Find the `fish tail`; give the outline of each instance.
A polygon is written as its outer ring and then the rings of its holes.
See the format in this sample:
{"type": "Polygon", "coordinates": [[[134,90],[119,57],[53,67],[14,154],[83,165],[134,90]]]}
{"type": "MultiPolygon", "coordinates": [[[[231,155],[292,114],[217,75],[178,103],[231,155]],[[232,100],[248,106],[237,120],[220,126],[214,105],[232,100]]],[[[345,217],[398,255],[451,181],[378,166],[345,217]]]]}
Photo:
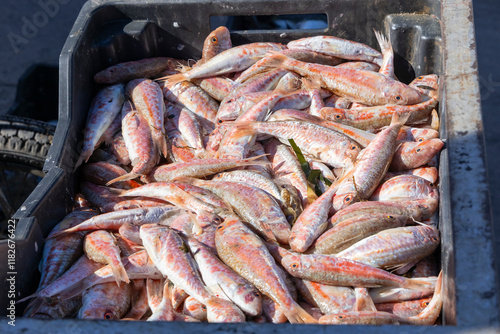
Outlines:
{"type": "Polygon", "coordinates": [[[425,309],[419,314],[415,316],[410,317],[407,319],[411,324],[422,325],[433,325],[436,321],[440,314],[443,302],[442,285],[442,270],[438,276],[435,289],[433,296],[431,300],[425,309]]]}
{"type": "Polygon", "coordinates": [[[163,77],[156,79],[156,81],[166,81],[169,85],[173,85],[180,82],[187,81],[188,79],[185,73],[179,73],[175,74],[163,77]]]}
{"type": "Polygon", "coordinates": [[[407,121],[411,114],[410,112],[401,113],[397,111],[395,111],[392,116],[391,122],[390,126],[399,125],[399,126],[403,126],[407,121]]]}
{"type": "Polygon", "coordinates": [[[239,167],[240,166],[247,166],[260,165],[265,166],[270,164],[270,162],[268,161],[261,161],[257,160],[260,159],[269,155],[270,154],[263,154],[261,155],[260,155],[241,160],[237,163],[239,167]]]}
{"type": "Polygon", "coordinates": [[[116,264],[111,265],[111,270],[112,268],[113,275],[118,286],[120,286],[120,282],[130,283],[130,280],[121,260],[119,263],[114,263],[116,264]]]}
{"type": "Polygon", "coordinates": [[[87,162],[90,157],[92,153],[91,151],[86,150],[82,152],[78,160],[75,165],[74,171],[76,171],[76,170],[83,162],[87,162]]]}
{"type": "MultiPolygon", "coordinates": [[[[321,87],[317,81],[315,82],[305,77],[304,77],[300,79],[302,83],[303,88],[309,91],[311,90],[320,89],[321,87]]],[[[293,93],[295,93],[294,91],[293,93]]]]}
{"type": "Polygon", "coordinates": [[[293,307],[290,309],[283,307],[282,308],[283,311],[290,322],[291,323],[317,323],[317,320],[308,313],[300,306],[298,304],[294,303],[293,307]]]}
{"type": "Polygon", "coordinates": [[[239,137],[240,136],[248,136],[256,134],[257,132],[254,126],[255,122],[249,121],[239,121],[241,122],[235,121],[229,121],[224,124],[226,124],[233,127],[237,129],[239,137]]]}
{"type": "Polygon", "coordinates": [[[401,287],[409,289],[412,289],[419,290],[423,288],[428,288],[428,287],[433,285],[433,282],[432,282],[425,278],[407,278],[401,287]]]}
{"type": "Polygon", "coordinates": [[[266,57],[266,61],[265,62],[262,66],[280,68],[291,69],[288,63],[292,59],[283,54],[279,52],[276,52],[270,51],[266,57]]]}
{"type": "Polygon", "coordinates": [[[378,31],[374,29],[374,32],[377,40],[381,49],[381,53],[383,54],[387,54],[385,53],[388,52],[392,53],[393,51],[392,45],[391,44],[389,40],[385,35],[378,31]]]}
{"type": "Polygon", "coordinates": [[[17,301],[16,300],[16,304],[21,303],[30,299],[38,297],[39,293],[37,292],[35,292],[35,293],[21,299],[17,301]]]}
{"type": "Polygon", "coordinates": [[[105,184],[108,186],[114,183],[121,181],[125,181],[134,179],[140,176],[141,175],[132,172],[123,175],[111,180],[105,184]]]}

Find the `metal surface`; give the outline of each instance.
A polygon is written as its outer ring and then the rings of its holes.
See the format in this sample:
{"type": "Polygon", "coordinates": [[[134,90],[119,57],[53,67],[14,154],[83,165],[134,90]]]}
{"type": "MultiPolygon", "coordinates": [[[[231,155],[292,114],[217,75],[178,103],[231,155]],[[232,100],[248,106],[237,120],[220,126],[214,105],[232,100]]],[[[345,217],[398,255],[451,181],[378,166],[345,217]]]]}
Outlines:
{"type": "Polygon", "coordinates": [[[442,6],[442,28],[444,39],[443,57],[444,61],[444,97],[442,102],[447,121],[445,125],[448,133],[447,147],[449,162],[450,195],[454,244],[454,256],[456,307],[456,322],[458,326],[471,324],[499,326],[498,284],[496,275],[492,231],[492,224],[484,152],[484,138],[481,112],[473,20],[471,2],[462,0],[445,0],[442,6]]]}
{"type": "MultiPolygon", "coordinates": [[[[390,327],[356,326],[340,327],[254,324],[250,323],[236,325],[126,322],[86,322],[75,320],[44,321],[18,318],[15,327],[7,327],[7,322],[0,322],[0,332],[38,332],[42,333],[63,332],[75,334],[82,332],[109,333],[147,331],[206,333],[319,333],[335,331],[358,333],[385,333],[392,331],[412,333],[423,332],[486,332],[493,332],[498,325],[498,291],[494,268],[489,199],[485,175],[484,148],[479,98],[479,92],[471,5],[469,1],[443,0],[440,17],[443,39],[442,67],[445,74],[442,78],[444,91],[440,108],[442,119],[447,119],[442,129],[447,131],[446,149],[441,156],[441,169],[449,172],[449,183],[442,179],[442,193],[450,193],[450,200],[440,207],[441,220],[453,218],[453,225],[440,225],[444,242],[442,246],[442,261],[446,279],[445,292],[447,296],[443,310],[443,318],[447,324],[454,324],[458,326],[413,327],[409,326],[390,327]]],[[[71,116],[61,128],[60,134],[66,136],[63,132],[76,134],[78,129],[70,127],[71,116]]],[[[69,88],[62,88],[61,101],[68,101],[74,92],[69,88]]],[[[59,164],[57,159],[52,162],[55,166],[50,168],[71,169],[71,165],[59,164]]],[[[75,60],[66,54],[62,59],[62,64],[70,65],[75,60]]],[[[63,186],[71,194],[74,185],[70,183],[63,186]]],[[[71,37],[76,38],[81,31],[74,30],[71,37]]],[[[259,1],[247,1],[247,6],[252,6],[259,1]]],[[[45,236],[48,225],[40,226],[45,236]]],[[[40,210],[39,206],[30,209],[33,213],[40,210]]],[[[436,8],[428,8],[429,13],[435,12],[436,8]]],[[[65,152],[69,157],[77,152],[65,152]]],[[[69,43],[65,46],[75,47],[78,45],[69,43]]],[[[398,1],[388,1],[396,6],[398,1]]],[[[94,1],[96,5],[105,1],[94,1]]],[[[70,73],[67,80],[73,80],[70,73]]],[[[235,8],[227,8],[228,13],[235,8]]],[[[83,101],[72,101],[77,104],[83,101]]]]}

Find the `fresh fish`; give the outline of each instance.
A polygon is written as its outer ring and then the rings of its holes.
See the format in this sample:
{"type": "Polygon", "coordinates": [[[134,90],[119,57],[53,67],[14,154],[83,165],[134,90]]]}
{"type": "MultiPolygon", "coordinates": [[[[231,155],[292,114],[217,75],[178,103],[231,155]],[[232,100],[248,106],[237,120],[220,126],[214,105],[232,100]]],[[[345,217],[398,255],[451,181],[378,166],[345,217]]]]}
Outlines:
{"type": "Polygon", "coordinates": [[[419,199],[431,197],[438,199],[439,194],[436,188],[436,185],[421,177],[412,175],[400,175],[389,179],[381,184],[374,192],[370,198],[370,200],[377,201],[402,200],[419,199]]]}
{"type": "Polygon", "coordinates": [[[368,201],[356,203],[342,210],[335,213],[335,215],[330,218],[330,223],[334,226],[339,223],[352,217],[364,214],[382,213],[389,214],[405,215],[417,221],[422,221],[431,217],[436,210],[438,205],[438,200],[431,198],[425,199],[401,201],[389,201],[385,202],[377,201],[368,201]]]}
{"type": "MultiPolygon", "coordinates": [[[[83,178],[88,181],[96,184],[104,186],[108,182],[116,178],[127,174],[126,170],[119,166],[108,162],[102,161],[94,163],[89,163],[82,166],[82,170],[83,178]]],[[[114,187],[122,189],[128,189],[133,188],[139,186],[138,182],[132,181],[125,181],[121,182],[114,183],[114,187]]]]}
{"type": "Polygon", "coordinates": [[[207,37],[204,42],[202,52],[202,57],[196,64],[196,66],[202,65],[202,64],[224,51],[231,49],[232,45],[229,31],[226,27],[220,26],[211,32],[207,37]]]}
{"type": "Polygon", "coordinates": [[[200,243],[192,238],[189,238],[188,244],[195,259],[203,279],[208,288],[215,296],[232,301],[243,311],[248,314],[255,316],[261,313],[262,303],[260,294],[255,287],[219,260],[213,253],[200,243]]]}
{"type": "Polygon", "coordinates": [[[152,78],[167,69],[175,69],[175,59],[166,57],[157,57],[155,58],[148,58],[140,60],[121,63],[107,68],[99,72],[94,76],[94,80],[98,83],[112,84],[119,83],[125,83],[134,79],[141,78],[152,78]]]}
{"type": "Polygon", "coordinates": [[[313,305],[319,308],[323,314],[333,314],[350,311],[354,310],[356,299],[355,291],[350,287],[346,287],[322,284],[316,282],[294,278],[294,282],[303,298],[313,305]]]}
{"type": "Polygon", "coordinates": [[[360,151],[359,145],[347,137],[337,132],[315,124],[302,121],[279,121],[275,122],[260,122],[234,123],[241,136],[248,134],[268,134],[277,137],[288,145],[288,139],[292,138],[300,149],[311,156],[324,162],[333,167],[351,167],[360,151]]]}
{"type": "Polygon", "coordinates": [[[357,201],[368,199],[379,184],[387,171],[397,147],[397,136],[401,127],[402,127],[408,118],[408,114],[404,115],[395,114],[390,126],[378,133],[365,149],[359,154],[353,167],[352,177],[346,178],[343,182],[339,184],[339,188],[333,199],[333,206],[335,210],[340,210],[357,201]]]}
{"type": "Polygon", "coordinates": [[[391,171],[398,171],[417,168],[426,164],[443,148],[444,142],[437,138],[433,139],[425,140],[421,142],[404,142],[399,146],[394,155],[390,168],[391,171]]]}
{"type": "Polygon", "coordinates": [[[267,239],[276,240],[283,243],[287,243],[290,235],[290,226],[278,203],[268,194],[264,191],[258,188],[237,182],[193,180],[193,184],[211,191],[215,194],[219,196],[233,207],[236,212],[242,219],[253,227],[267,239]]]}
{"type": "Polygon", "coordinates": [[[215,121],[215,117],[219,106],[217,102],[199,87],[190,82],[182,82],[175,84],[164,83],[162,87],[163,94],[166,100],[180,105],[188,109],[200,117],[212,123],[215,121]]]}
{"type": "Polygon", "coordinates": [[[193,297],[207,306],[207,317],[210,322],[242,322],[245,318],[242,312],[231,303],[216,297],[209,293],[202,281],[200,276],[196,269],[195,263],[193,259],[189,254],[185,245],[180,238],[174,231],[167,227],[153,224],[141,225],[140,235],[146,249],[151,258],[162,274],[193,297]]]}
{"type": "Polygon", "coordinates": [[[120,282],[122,281],[128,284],[130,281],[120,257],[120,250],[114,236],[110,233],[103,230],[92,232],[85,237],[84,244],[84,251],[88,258],[96,262],[104,264],[108,264],[111,266],[117,285],[120,286],[120,282]]]}
{"type": "Polygon", "coordinates": [[[200,178],[218,173],[230,169],[242,166],[246,166],[256,164],[262,164],[262,162],[256,161],[259,157],[253,157],[255,158],[241,159],[238,160],[225,158],[226,159],[198,159],[188,162],[182,162],[172,163],[160,166],[152,170],[150,174],[145,177],[144,181],[148,182],[163,181],[172,181],[186,177],[195,177],[200,178]]]}
{"type": "Polygon", "coordinates": [[[422,279],[410,279],[392,274],[384,270],[375,268],[371,266],[355,261],[329,255],[316,254],[288,255],[282,258],[281,263],[286,270],[295,277],[324,284],[332,285],[362,287],[393,286],[397,286],[407,288],[430,284],[422,279]]]}
{"type": "Polygon", "coordinates": [[[423,225],[419,226],[414,226],[400,227],[384,230],[362,240],[352,245],[348,248],[336,254],[337,257],[353,260],[367,264],[377,268],[391,269],[404,267],[410,264],[410,267],[423,258],[433,253],[440,241],[439,232],[436,228],[428,225],[423,225]]]}
{"type": "Polygon", "coordinates": [[[423,94],[419,91],[400,82],[375,72],[363,70],[333,67],[324,65],[312,64],[297,61],[278,53],[274,53],[272,56],[273,61],[268,61],[266,66],[288,69],[308,78],[308,79],[319,82],[321,86],[330,90],[335,94],[348,98],[352,101],[374,106],[389,104],[403,105],[416,104],[422,102],[424,98],[423,94]]]}
{"type": "Polygon", "coordinates": [[[246,69],[263,57],[270,51],[279,51],[285,48],[284,45],[273,43],[251,43],[246,45],[237,46],[222,52],[203,64],[192,69],[184,73],[177,74],[161,79],[165,79],[172,84],[179,82],[189,80],[236,72],[246,69]]]}
{"type": "Polygon", "coordinates": [[[164,128],[165,107],[162,90],[158,84],[148,79],[136,79],[129,82],[126,87],[127,94],[131,99],[138,113],[148,124],[154,144],[154,147],[166,157],[167,157],[168,153],[167,141],[164,128]]]}
{"type": "Polygon", "coordinates": [[[95,96],[88,115],[84,132],[84,142],[81,154],[75,166],[75,169],[84,162],[87,162],[94,150],[102,135],[120,112],[125,98],[125,88],[123,84],[118,84],[102,88],[95,96]]]}
{"type": "Polygon", "coordinates": [[[206,306],[198,301],[194,298],[190,296],[189,295],[184,302],[183,309],[183,313],[196,319],[200,321],[207,321],[207,310],[206,306]]]}
{"type": "Polygon", "coordinates": [[[313,245],[313,252],[319,254],[335,254],[347,248],[361,240],[386,229],[400,227],[413,223],[413,220],[409,217],[401,215],[380,213],[372,213],[368,214],[363,214],[349,218],[335,225],[320,236],[313,245]]]}
{"type": "Polygon", "coordinates": [[[124,315],[124,319],[129,319],[140,320],[146,313],[149,309],[147,294],[146,286],[146,282],[143,278],[138,280],[133,280],[132,285],[133,292],[131,297],[130,310],[124,315]]]}
{"type": "Polygon", "coordinates": [[[216,231],[216,244],[218,254],[222,261],[255,286],[260,292],[269,297],[279,305],[286,316],[291,323],[316,323],[315,319],[308,314],[294,301],[278,268],[273,258],[262,241],[241,222],[237,219],[227,219],[220,225],[216,231]]]}
{"type": "Polygon", "coordinates": [[[122,318],[130,307],[132,293],[132,289],[131,285],[127,284],[119,286],[113,283],[105,283],[103,284],[96,285],[83,293],[82,298],[82,306],[78,313],[78,319],[85,319],[117,320],[122,318]]]}
{"type": "Polygon", "coordinates": [[[382,55],[377,51],[364,44],[332,36],[315,36],[313,37],[308,37],[292,41],[287,44],[288,48],[293,49],[305,49],[345,59],[354,60],[359,60],[371,62],[380,65],[382,64],[382,55]]]}

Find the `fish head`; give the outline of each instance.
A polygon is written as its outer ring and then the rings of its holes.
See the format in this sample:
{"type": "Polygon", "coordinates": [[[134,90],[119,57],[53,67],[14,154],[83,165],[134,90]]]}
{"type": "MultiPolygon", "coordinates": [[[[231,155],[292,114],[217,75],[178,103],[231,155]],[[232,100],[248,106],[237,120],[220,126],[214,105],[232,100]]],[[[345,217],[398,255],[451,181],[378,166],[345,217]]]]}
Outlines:
{"type": "Polygon", "coordinates": [[[205,40],[203,50],[211,50],[210,58],[222,52],[231,48],[232,46],[229,30],[225,26],[220,26],[209,34],[205,40]]]}
{"type": "Polygon", "coordinates": [[[418,176],[427,180],[435,185],[438,179],[439,173],[436,167],[421,167],[413,170],[412,173],[413,175],[418,176]]]}
{"type": "Polygon", "coordinates": [[[435,74],[430,74],[432,75],[428,75],[420,76],[413,80],[409,85],[409,86],[418,90],[431,97],[436,96],[437,96],[439,87],[438,79],[439,79],[437,75],[435,74]]]}
{"type": "Polygon", "coordinates": [[[304,268],[303,267],[300,255],[291,254],[283,257],[281,261],[282,266],[284,267],[286,271],[290,273],[293,276],[297,277],[301,277],[301,274],[304,268]]]}
{"type": "Polygon", "coordinates": [[[358,201],[358,197],[356,192],[352,192],[344,194],[343,194],[339,196],[335,196],[333,202],[333,206],[336,211],[337,211],[341,210],[358,201]]]}
{"type": "Polygon", "coordinates": [[[405,84],[397,81],[394,81],[389,84],[385,85],[385,89],[383,90],[383,94],[387,100],[387,104],[406,105],[412,105],[417,104],[429,99],[427,96],[420,91],[405,84]]]}
{"type": "Polygon", "coordinates": [[[224,323],[230,323],[245,322],[245,316],[241,310],[231,302],[220,298],[214,297],[206,302],[207,310],[207,318],[209,322],[224,323]]]}
{"type": "Polygon", "coordinates": [[[332,314],[326,315],[320,318],[319,321],[320,324],[359,324],[362,322],[358,319],[358,315],[357,312],[350,312],[346,313],[342,313],[332,314]]]}
{"type": "Polygon", "coordinates": [[[325,107],[319,110],[319,112],[322,118],[332,121],[340,123],[344,123],[347,122],[348,115],[347,114],[346,110],[338,108],[325,107]]]}
{"type": "Polygon", "coordinates": [[[404,155],[407,166],[412,166],[409,168],[415,168],[424,165],[430,161],[442,148],[444,144],[440,139],[436,138],[428,140],[424,140],[420,142],[413,142],[403,143],[402,156],[404,155]]]}
{"type": "Polygon", "coordinates": [[[119,308],[110,306],[108,301],[100,302],[98,298],[93,300],[94,301],[84,304],[78,313],[78,319],[88,319],[109,320],[116,320],[120,319],[119,308]]]}
{"type": "Polygon", "coordinates": [[[237,305],[245,312],[251,315],[255,316],[261,313],[262,309],[262,297],[260,293],[250,284],[240,285],[235,294],[236,301],[238,299],[237,305]]]}
{"type": "Polygon", "coordinates": [[[413,137],[415,142],[420,142],[431,139],[438,138],[439,136],[439,132],[433,129],[427,128],[411,128],[411,133],[413,137]]]}

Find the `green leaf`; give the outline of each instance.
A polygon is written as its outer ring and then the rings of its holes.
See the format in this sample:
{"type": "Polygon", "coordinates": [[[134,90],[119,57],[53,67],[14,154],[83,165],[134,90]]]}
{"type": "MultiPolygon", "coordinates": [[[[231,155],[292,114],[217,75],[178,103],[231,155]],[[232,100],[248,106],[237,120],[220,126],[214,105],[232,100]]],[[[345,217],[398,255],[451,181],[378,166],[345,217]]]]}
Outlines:
{"type": "Polygon", "coordinates": [[[301,167],[306,175],[306,177],[309,177],[310,172],[311,174],[311,168],[310,170],[309,164],[303,155],[300,149],[296,144],[293,139],[288,139],[289,142],[296,155],[301,166],[301,167]]]}

